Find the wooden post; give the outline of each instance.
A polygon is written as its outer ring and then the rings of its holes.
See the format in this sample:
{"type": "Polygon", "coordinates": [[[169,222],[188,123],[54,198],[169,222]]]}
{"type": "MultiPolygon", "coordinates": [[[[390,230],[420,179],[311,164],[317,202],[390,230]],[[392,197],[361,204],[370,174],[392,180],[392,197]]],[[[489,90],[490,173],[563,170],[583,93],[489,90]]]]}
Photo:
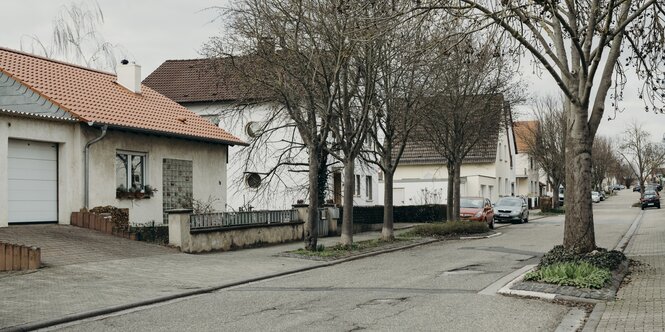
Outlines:
{"type": "Polygon", "coordinates": [[[83,213],[83,220],[82,227],[85,228],[89,228],[90,218],[90,214],[86,212],[87,213],[83,213]]]}
{"type": "Polygon", "coordinates": [[[28,270],[29,264],[29,248],[26,246],[21,246],[20,249],[20,269],[23,270],[28,270]]]}
{"type": "Polygon", "coordinates": [[[5,243],[0,242],[0,271],[6,271],[6,259],[5,255],[6,245],[5,243]]]}
{"type": "Polygon", "coordinates": [[[13,268],[13,250],[14,246],[10,244],[6,244],[5,247],[5,270],[10,272],[13,268]]]}
{"type": "Polygon", "coordinates": [[[12,253],[12,270],[16,271],[20,270],[21,266],[21,261],[20,263],[21,257],[21,253],[20,246],[18,245],[12,245],[13,248],[12,253]]]}
{"type": "Polygon", "coordinates": [[[40,267],[41,263],[41,252],[40,248],[31,247],[29,251],[28,266],[29,269],[34,270],[32,269],[37,269],[40,267]]]}

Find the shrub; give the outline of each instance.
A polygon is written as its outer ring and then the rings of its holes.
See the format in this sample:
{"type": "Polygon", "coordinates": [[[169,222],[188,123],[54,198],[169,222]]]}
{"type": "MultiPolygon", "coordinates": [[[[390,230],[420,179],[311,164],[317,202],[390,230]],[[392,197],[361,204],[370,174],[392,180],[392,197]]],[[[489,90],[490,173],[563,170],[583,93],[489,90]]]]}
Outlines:
{"type": "Polygon", "coordinates": [[[568,262],[564,263],[558,263],[542,267],[535,271],[528,273],[523,280],[530,280],[562,285],[587,288],[603,288],[611,279],[611,272],[607,269],[597,267],[587,262],[568,262]]]}
{"type": "Polygon", "coordinates": [[[99,206],[91,209],[90,208],[90,212],[97,214],[107,213],[111,214],[112,220],[116,227],[121,230],[125,230],[125,231],[129,230],[129,217],[128,213],[126,209],[122,209],[112,206],[99,206]]]}
{"type": "Polygon", "coordinates": [[[415,226],[412,232],[415,234],[421,236],[438,236],[459,235],[474,234],[485,233],[489,231],[489,228],[487,224],[483,222],[452,221],[448,222],[439,222],[415,226]]]}
{"type": "Polygon", "coordinates": [[[600,268],[611,270],[615,270],[627,258],[622,252],[615,250],[608,251],[603,248],[598,248],[594,251],[586,254],[577,254],[571,251],[566,250],[563,245],[557,245],[543,256],[538,267],[543,267],[559,263],[572,262],[586,262],[600,268]]]}

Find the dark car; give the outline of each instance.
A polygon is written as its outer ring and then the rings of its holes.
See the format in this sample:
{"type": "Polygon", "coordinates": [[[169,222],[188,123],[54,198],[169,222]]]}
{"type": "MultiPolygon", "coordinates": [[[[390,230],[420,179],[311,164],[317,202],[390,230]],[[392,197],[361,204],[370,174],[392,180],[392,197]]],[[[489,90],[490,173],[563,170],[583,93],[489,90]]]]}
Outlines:
{"type": "Polygon", "coordinates": [[[475,221],[486,222],[491,230],[494,228],[494,221],[491,201],[489,199],[480,197],[460,197],[460,219],[466,221],[475,221]]]}
{"type": "Polygon", "coordinates": [[[520,222],[518,223],[528,222],[529,214],[528,208],[526,203],[523,198],[513,197],[503,197],[496,202],[494,206],[494,221],[497,222],[520,222]]]}
{"type": "Polygon", "coordinates": [[[646,207],[655,207],[659,209],[660,209],[660,198],[658,194],[654,191],[655,192],[645,192],[644,196],[640,199],[641,203],[641,207],[643,211],[646,207]]]}
{"type": "Polygon", "coordinates": [[[640,192],[641,190],[641,189],[640,185],[637,185],[633,187],[633,192],[640,192]]]}

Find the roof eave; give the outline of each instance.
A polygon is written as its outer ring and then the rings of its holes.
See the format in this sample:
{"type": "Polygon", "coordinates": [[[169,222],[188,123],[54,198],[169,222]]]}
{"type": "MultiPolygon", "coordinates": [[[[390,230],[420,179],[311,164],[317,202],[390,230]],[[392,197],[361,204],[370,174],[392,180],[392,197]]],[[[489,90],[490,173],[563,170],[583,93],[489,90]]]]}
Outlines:
{"type": "Polygon", "coordinates": [[[170,132],[161,131],[135,127],[99,122],[95,122],[92,126],[99,127],[105,125],[109,127],[107,128],[114,129],[135,132],[140,133],[156,135],[160,136],[191,140],[209,143],[222,144],[232,146],[238,145],[239,146],[249,146],[249,144],[245,142],[241,141],[235,141],[219,139],[190,135],[181,134],[170,132]]]}

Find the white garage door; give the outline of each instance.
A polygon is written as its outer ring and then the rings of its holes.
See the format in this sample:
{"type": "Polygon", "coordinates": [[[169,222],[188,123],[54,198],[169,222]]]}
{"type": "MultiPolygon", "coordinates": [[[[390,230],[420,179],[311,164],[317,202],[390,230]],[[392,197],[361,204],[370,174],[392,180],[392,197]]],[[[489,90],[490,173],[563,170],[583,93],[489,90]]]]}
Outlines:
{"type": "Polygon", "coordinates": [[[57,144],[9,139],[8,157],[9,221],[11,223],[44,222],[57,222],[57,144]]]}

